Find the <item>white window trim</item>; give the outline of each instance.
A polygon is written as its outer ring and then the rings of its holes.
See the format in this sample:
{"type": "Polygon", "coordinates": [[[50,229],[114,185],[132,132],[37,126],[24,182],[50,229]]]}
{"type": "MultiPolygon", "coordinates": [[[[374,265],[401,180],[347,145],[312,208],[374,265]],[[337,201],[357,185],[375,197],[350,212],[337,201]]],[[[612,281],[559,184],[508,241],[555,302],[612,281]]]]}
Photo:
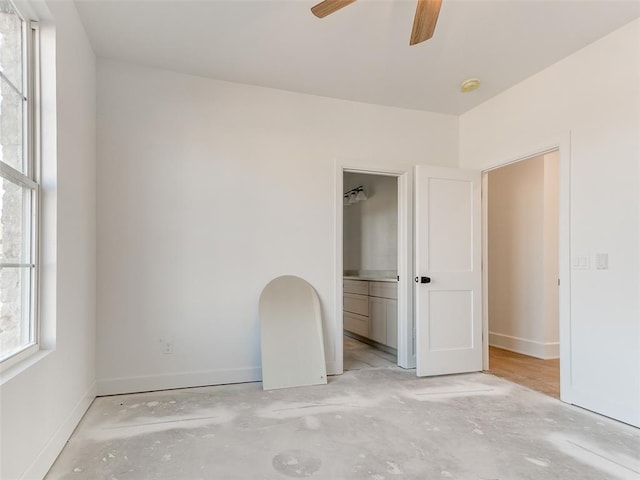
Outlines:
{"type": "Polygon", "coordinates": [[[40,176],[41,172],[40,157],[40,100],[39,35],[38,22],[27,19],[17,6],[9,0],[18,16],[23,22],[25,40],[23,44],[23,56],[26,68],[26,74],[23,79],[23,85],[26,95],[26,116],[23,120],[23,151],[26,152],[27,160],[25,167],[26,173],[21,172],[5,163],[0,162],[0,171],[4,177],[24,188],[29,189],[33,192],[31,227],[30,231],[31,237],[32,263],[2,263],[6,266],[28,267],[32,268],[30,304],[30,327],[32,331],[32,340],[0,361],[0,373],[4,372],[35,354],[40,350],[40,317],[39,313],[40,299],[40,264],[41,199],[40,176]]]}

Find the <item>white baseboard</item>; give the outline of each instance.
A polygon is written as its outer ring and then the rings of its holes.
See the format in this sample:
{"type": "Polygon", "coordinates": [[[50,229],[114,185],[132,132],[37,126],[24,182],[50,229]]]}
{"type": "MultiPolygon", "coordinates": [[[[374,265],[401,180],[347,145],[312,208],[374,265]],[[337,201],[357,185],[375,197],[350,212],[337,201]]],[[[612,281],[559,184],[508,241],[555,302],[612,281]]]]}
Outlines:
{"type": "Polygon", "coordinates": [[[640,428],[640,413],[633,401],[609,395],[607,391],[595,391],[579,390],[574,387],[571,392],[570,398],[562,397],[561,400],[614,420],[625,423],[634,427],[640,428]]]}
{"type": "MultiPolygon", "coordinates": [[[[262,382],[262,372],[260,367],[253,368],[218,370],[170,374],[103,379],[97,380],[97,396],[121,394],[182,388],[252,382],[262,382]]],[[[341,374],[337,367],[337,362],[329,361],[327,365],[327,375],[341,374]]]]}
{"type": "Polygon", "coordinates": [[[262,370],[258,367],[202,371],[143,376],[103,379],[97,381],[97,396],[164,390],[182,388],[262,381],[262,370]]]}
{"type": "Polygon", "coordinates": [[[544,343],[497,333],[493,332],[489,332],[489,345],[499,348],[546,360],[559,358],[559,342],[544,343]]]}
{"type": "Polygon", "coordinates": [[[55,461],[73,432],[91,404],[96,396],[96,383],[94,382],[77,403],[69,415],[52,436],[40,452],[35,460],[22,476],[20,480],[39,480],[43,479],[55,461]]]}

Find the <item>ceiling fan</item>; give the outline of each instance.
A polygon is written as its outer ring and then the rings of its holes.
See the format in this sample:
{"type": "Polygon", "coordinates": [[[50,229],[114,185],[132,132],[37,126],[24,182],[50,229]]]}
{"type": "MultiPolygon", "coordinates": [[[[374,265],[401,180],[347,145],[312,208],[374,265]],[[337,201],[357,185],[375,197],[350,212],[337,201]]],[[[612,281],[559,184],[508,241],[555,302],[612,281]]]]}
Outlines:
{"type": "MultiPolygon", "coordinates": [[[[433,35],[440,10],[442,0],[417,0],[417,6],[410,41],[410,45],[414,45],[430,39],[433,35]]],[[[318,18],[322,18],[356,1],[357,0],[324,0],[311,8],[312,13],[318,18]]]]}

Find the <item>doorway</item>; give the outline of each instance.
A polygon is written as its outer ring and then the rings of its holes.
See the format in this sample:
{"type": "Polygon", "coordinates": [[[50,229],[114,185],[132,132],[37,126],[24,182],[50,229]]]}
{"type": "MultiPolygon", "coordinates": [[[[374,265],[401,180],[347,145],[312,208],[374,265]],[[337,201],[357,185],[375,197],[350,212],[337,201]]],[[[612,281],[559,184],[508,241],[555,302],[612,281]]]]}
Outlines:
{"type": "Polygon", "coordinates": [[[398,364],[398,303],[399,227],[399,176],[362,172],[344,171],[343,176],[342,254],[343,296],[343,371],[394,366],[398,364]]]}
{"type": "Polygon", "coordinates": [[[559,151],[555,150],[484,172],[485,232],[486,245],[485,256],[486,313],[488,318],[489,372],[554,397],[560,398],[559,279],[559,151]]]}
{"type": "Polygon", "coordinates": [[[559,150],[559,233],[560,267],[559,306],[562,370],[561,400],[571,403],[572,388],[568,383],[571,360],[568,350],[570,309],[569,296],[571,281],[569,255],[569,187],[570,175],[569,136],[550,142],[551,147],[536,149],[536,153],[500,163],[484,171],[422,165],[396,171],[355,168],[338,164],[336,170],[336,233],[335,240],[336,318],[338,327],[335,331],[335,372],[342,373],[344,340],[343,325],[344,276],[343,257],[343,215],[344,173],[349,172],[396,177],[398,184],[398,280],[397,286],[398,330],[397,365],[403,368],[415,368],[418,377],[489,370],[487,278],[481,264],[487,265],[486,216],[486,195],[481,197],[481,191],[485,190],[489,171],[511,163],[555,150],[559,150]]]}

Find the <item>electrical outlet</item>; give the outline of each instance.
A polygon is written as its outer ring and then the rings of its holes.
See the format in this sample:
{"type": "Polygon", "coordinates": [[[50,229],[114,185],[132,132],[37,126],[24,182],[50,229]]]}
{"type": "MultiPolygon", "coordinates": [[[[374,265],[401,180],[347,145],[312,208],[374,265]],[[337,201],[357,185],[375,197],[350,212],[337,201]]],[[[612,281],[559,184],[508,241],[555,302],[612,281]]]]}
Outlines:
{"type": "Polygon", "coordinates": [[[173,339],[167,338],[163,338],[165,339],[160,339],[161,345],[161,353],[164,354],[173,354],[174,352],[174,343],[173,339]]]}

